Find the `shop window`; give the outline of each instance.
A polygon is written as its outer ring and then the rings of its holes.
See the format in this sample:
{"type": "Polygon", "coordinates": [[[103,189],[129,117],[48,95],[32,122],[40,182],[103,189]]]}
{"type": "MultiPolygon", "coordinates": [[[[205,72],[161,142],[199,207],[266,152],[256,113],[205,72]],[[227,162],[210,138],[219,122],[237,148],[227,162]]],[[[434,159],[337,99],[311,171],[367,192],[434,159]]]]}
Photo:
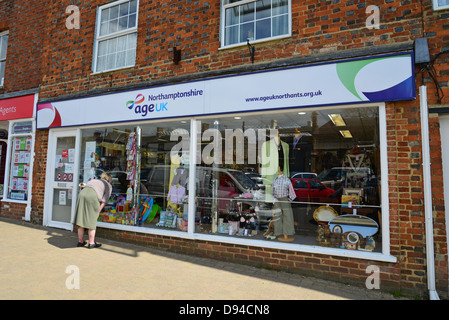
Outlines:
{"type": "Polygon", "coordinates": [[[99,177],[104,170],[112,174],[113,196],[99,219],[103,222],[186,232],[190,223],[195,233],[225,237],[328,247],[345,250],[359,250],[381,252],[382,248],[380,140],[378,107],[341,108],[335,109],[313,109],[232,116],[205,117],[195,121],[198,131],[195,161],[190,160],[190,122],[170,121],[87,129],[82,130],[82,141],[80,177],[82,183],[99,177]],[[194,201],[194,211],[189,215],[189,193],[194,201]],[[195,170],[191,170],[190,164],[195,162],[195,170]]]}
{"type": "Polygon", "coordinates": [[[33,121],[25,121],[23,122],[13,122],[10,127],[11,128],[9,140],[10,146],[10,158],[8,183],[7,187],[6,198],[11,200],[28,201],[30,171],[33,141],[33,121]]]}
{"type": "Polygon", "coordinates": [[[233,117],[220,117],[200,120],[201,140],[198,145],[201,155],[200,160],[197,164],[196,193],[195,232],[233,237],[314,245],[351,250],[382,251],[380,184],[379,113],[377,107],[347,108],[301,112],[294,111],[233,117]],[[291,184],[284,194],[280,191],[281,186],[291,184]]]}
{"type": "Polygon", "coordinates": [[[8,35],[7,33],[5,34],[0,34],[0,86],[3,86],[4,82],[5,70],[6,60],[8,41],[8,35]]]}
{"type": "Polygon", "coordinates": [[[113,190],[111,198],[98,220],[103,222],[169,230],[187,231],[187,221],[188,193],[187,189],[189,165],[188,147],[185,143],[188,139],[190,122],[180,121],[164,123],[109,127],[105,129],[86,129],[82,131],[82,165],[80,169],[81,181],[86,183],[92,179],[98,179],[103,171],[110,172],[113,178],[112,183],[113,190]],[[183,142],[185,147],[177,152],[172,152],[183,142]],[[188,138],[183,140],[183,136],[188,138]]]}
{"type": "Polygon", "coordinates": [[[290,35],[290,4],[288,0],[255,0],[251,1],[235,0],[225,0],[223,7],[223,28],[222,32],[223,38],[222,44],[225,46],[247,43],[248,39],[251,42],[259,40],[263,40],[290,35]]]}
{"type": "Polygon", "coordinates": [[[134,66],[136,57],[137,35],[138,5],[138,0],[132,0],[130,1],[117,1],[99,8],[97,20],[94,67],[94,72],[102,72],[127,67],[134,66]]]}
{"type": "Polygon", "coordinates": [[[449,1],[447,0],[433,0],[433,9],[436,10],[440,10],[449,9],[449,1]]]}

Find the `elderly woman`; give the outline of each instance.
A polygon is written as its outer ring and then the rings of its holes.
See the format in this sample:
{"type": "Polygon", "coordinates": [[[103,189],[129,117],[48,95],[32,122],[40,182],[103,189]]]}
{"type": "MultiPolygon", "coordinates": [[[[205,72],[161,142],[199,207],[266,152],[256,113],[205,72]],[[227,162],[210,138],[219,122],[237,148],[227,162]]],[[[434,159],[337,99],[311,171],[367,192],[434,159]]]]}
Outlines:
{"type": "Polygon", "coordinates": [[[78,248],[86,245],[84,238],[84,230],[88,229],[89,244],[88,249],[97,248],[102,245],[95,242],[95,236],[97,220],[100,213],[109,200],[112,190],[111,182],[112,178],[109,173],[103,172],[100,179],[95,179],[88,182],[79,194],[77,201],[76,208],[75,222],[74,224],[78,226],[78,248]]]}

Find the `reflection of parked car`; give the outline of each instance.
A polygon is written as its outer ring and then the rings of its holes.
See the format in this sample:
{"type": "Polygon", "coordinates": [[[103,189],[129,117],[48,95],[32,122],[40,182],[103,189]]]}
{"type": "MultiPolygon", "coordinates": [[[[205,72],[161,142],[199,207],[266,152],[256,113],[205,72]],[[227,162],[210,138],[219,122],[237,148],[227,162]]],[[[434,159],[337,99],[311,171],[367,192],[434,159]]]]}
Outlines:
{"type": "Polygon", "coordinates": [[[335,190],[339,189],[345,181],[349,172],[352,175],[356,175],[359,180],[364,179],[367,181],[370,179],[371,172],[369,168],[361,168],[339,167],[333,167],[335,168],[324,170],[318,175],[316,179],[318,180],[326,186],[334,189],[335,190]]]}
{"type": "MultiPolygon", "coordinates": [[[[237,170],[208,167],[198,167],[196,169],[196,190],[197,196],[203,199],[202,202],[206,202],[210,203],[210,197],[221,198],[219,205],[220,211],[224,211],[226,207],[230,205],[228,199],[245,194],[249,194],[254,190],[258,189],[257,184],[253,181],[242,172],[237,170]],[[214,181],[217,180],[217,189],[213,191],[214,181]]],[[[149,170],[147,177],[146,185],[150,195],[165,199],[170,189],[169,181],[170,177],[170,166],[166,165],[156,165],[149,170]]]]}
{"type": "Polygon", "coordinates": [[[255,172],[245,172],[245,175],[251,179],[259,188],[264,190],[265,188],[264,179],[265,181],[265,179],[261,177],[261,175],[255,172]]]}
{"type": "Polygon", "coordinates": [[[327,198],[333,195],[335,191],[332,189],[327,187],[319,181],[311,179],[291,179],[293,187],[295,191],[296,196],[300,202],[323,202],[327,198]]]}
{"type": "Polygon", "coordinates": [[[126,181],[126,176],[127,176],[126,172],[122,171],[111,171],[110,174],[112,178],[111,184],[113,187],[113,189],[118,189],[123,191],[121,192],[126,192],[127,184],[130,184],[126,182],[124,184],[126,185],[122,186],[123,182],[122,180],[123,180],[122,176],[124,176],[126,181]],[[125,187],[125,191],[121,190],[125,187]]]}
{"type": "Polygon", "coordinates": [[[293,179],[295,178],[300,179],[300,178],[305,179],[315,179],[317,178],[317,174],[316,173],[308,172],[293,172],[290,174],[290,178],[293,179]]]}

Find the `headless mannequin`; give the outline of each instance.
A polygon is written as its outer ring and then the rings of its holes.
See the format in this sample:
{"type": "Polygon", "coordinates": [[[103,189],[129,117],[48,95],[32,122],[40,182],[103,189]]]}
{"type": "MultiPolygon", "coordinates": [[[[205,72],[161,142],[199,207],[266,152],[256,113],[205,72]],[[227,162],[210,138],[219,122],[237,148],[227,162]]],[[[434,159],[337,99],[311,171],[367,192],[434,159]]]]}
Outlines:
{"type": "Polygon", "coordinates": [[[296,145],[299,141],[301,137],[301,131],[297,128],[295,128],[295,131],[293,143],[293,150],[295,149],[296,145]]]}
{"type": "Polygon", "coordinates": [[[285,166],[284,172],[287,177],[289,174],[289,147],[287,143],[281,140],[279,133],[280,132],[276,132],[271,138],[271,139],[263,143],[261,151],[262,159],[261,174],[265,181],[265,186],[266,202],[272,202],[271,191],[272,181],[277,177],[278,173],[278,168],[281,162],[285,166]]]}
{"type": "MultiPolygon", "coordinates": [[[[293,237],[286,234],[284,234],[282,235],[278,237],[277,236],[277,240],[284,242],[291,242],[295,239],[293,237]]],[[[282,172],[281,167],[278,167],[278,176],[282,175],[283,174],[283,170],[282,172]]]]}

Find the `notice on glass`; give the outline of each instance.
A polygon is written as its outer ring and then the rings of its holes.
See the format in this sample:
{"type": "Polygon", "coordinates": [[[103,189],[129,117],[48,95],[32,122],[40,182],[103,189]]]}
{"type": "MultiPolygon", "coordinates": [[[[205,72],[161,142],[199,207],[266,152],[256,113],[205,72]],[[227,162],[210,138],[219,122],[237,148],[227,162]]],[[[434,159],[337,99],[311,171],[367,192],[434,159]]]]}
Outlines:
{"type": "Polygon", "coordinates": [[[62,155],[56,155],[55,164],[55,169],[61,168],[62,166],[62,155]]]}
{"type": "Polygon", "coordinates": [[[86,183],[94,179],[95,175],[95,168],[86,169],[85,167],[84,172],[83,182],[86,183]]]}
{"type": "Polygon", "coordinates": [[[27,164],[30,163],[31,157],[31,152],[29,151],[15,151],[13,155],[13,163],[23,163],[27,164]]]}
{"type": "Polygon", "coordinates": [[[59,194],[59,205],[64,206],[66,205],[66,195],[67,193],[65,189],[64,191],[60,191],[59,194]]]}
{"type": "Polygon", "coordinates": [[[69,149],[68,152],[69,163],[74,163],[75,161],[75,149],[69,149]]]}
{"type": "Polygon", "coordinates": [[[95,157],[96,143],[95,141],[88,141],[90,142],[86,142],[85,155],[85,161],[89,161],[93,162],[95,161],[95,157]]]}
{"type": "Polygon", "coordinates": [[[65,173],[74,173],[74,164],[69,163],[65,163],[65,173]]]}

